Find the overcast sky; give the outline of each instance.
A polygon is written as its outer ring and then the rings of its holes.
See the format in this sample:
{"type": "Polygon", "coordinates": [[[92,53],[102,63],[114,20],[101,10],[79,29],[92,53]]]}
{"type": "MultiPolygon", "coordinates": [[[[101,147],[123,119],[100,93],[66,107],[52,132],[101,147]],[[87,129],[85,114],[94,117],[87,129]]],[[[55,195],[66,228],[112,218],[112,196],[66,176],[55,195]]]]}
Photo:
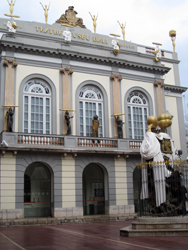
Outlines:
{"type": "MultiPolygon", "coordinates": [[[[177,35],[176,42],[176,51],[178,54],[180,74],[180,80],[182,86],[188,87],[188,0],[125,0],[106,1],[98,0],[93,1],[79,0],[41,0],[42,4],[45,5],[51,3],[49,11],[48,22],[49,24],[53,24],[65,11],[70,6],[74,6],[74,10],[78,12],[77,17],[83,18],[83,23],[89,30],[93,31],[93,23],[89,14],[90,11],[93,16],[98,14],[97,27],[97,33],[108,35],[111,33],[122,35],[121,30],[117,21],[121,23],[126,23],[126,30],[125,39],[132,42],[149,46],[153,46],[151,42],[157,42],[162,44],[161,48],[171,51],[173,50],[172,43],[168,33],[172,29],[176,30],[177,35]]],[[[38,0],[16,0],[13,15],[20,15],[20,20],[45,23],[44,12],[38,0]]],[[[6,18],[3,14],[9,14],[9,6],[7,0],[1,0],[0,11],[0,18],[6,18]]],[[[186,95],[188,100],[188,92],[187,90],[186,95]]]]}

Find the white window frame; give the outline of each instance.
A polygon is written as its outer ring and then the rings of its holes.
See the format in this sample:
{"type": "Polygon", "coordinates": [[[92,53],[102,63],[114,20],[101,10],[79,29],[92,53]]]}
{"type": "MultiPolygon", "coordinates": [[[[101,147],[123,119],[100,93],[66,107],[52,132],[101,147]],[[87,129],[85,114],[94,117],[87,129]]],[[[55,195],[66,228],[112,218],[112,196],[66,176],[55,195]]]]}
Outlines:
{"type": "MultiPolygon", "coordinates": [[[[35,97],[42,98],[43,100],[43,109],[42,113],[43,117],[43,126],[42,130],[43,130],[42,134],[47,134],[45,133],[47,132],[46,125],[47,121],[46,120],[46,114],[47,116],[46,109],[46,102],[48,98],[49,100],[49,124],[50,128],[47,130],[49,130],[49,134],[51,134],[51,93],[50,89],[46,83],[40,80],[32,80],[28,82],[27,82],[24,88],[23,99],[23,132],[27,133],[31,133],[31,99],[32,97],[37,98],[35,97]],[[27,110],[28,116],[28,121],[27,119],[28,125],[27,132],[25,132],[25,128],[24,124],[25,120],[24,114],[25,112],[25,97],[28,97],[28,112],[27,110]]],[[[40,135],[41,133],[33,132],[40,135]]],[[[38,130],[41,130],[39,127],[38,130]]],[[[34,130],[36,129],[35,127],[34,130]]]]}
{"type": "MultiPolygon", "coordinates": [[[[83,106],[83,136],[86,136],[86,107],[85,109],[86,103],[95,103],[96,105],[96,116],[97,114],[100,119],[99,114],[99,104],[101,104],[101,110],[102,114],[101,118],[102,120],[102,124],[100,124],[99,137],[103,137],[104,135],[104,118],[103,103],[103,99],[102,94],[96,87],[90,86],[89,85],[87,86],[82,88],[80,92],[79,93],[79,110],[80,108],[80,102],[82,102],[83,106]],[[102,128],[102,132],[101,130],[102,128]]],[[[92,126],[92,122],[90,125],[92,126]]],[[[92,136],[91,134],[88,136],[92,136]]],[[[81,134],[81,131],[80,132],[81,134]]]]}
{"type": "Polygon", "coordinates": [[[143,139],[147,129],[147,118],[149,113],[148,102],[146,96],[142,93],[138,91],[132,91],[129,95],[127,99],[127,103],[128,107],[127,109],[128,115],[128,130],[130,129],[132,130],[132,134],[131,136],[129,132],[129,138],[132,139],[143,139]],[[135,135],[135,131],[140,128],[135,127],[134,122],[136,122],[136,120],[134,120],[134,115],[133,110],[134,108],[138,108],[141,109],[142,125],[143,126],[142,129],[143,135],[139,134],[140,135],[135,135]],[[131,123],[131,127],[129,127],[129,109],[130,107],[131,123]],[[145,109],[146,111],[146,116],[145,113],[145,109]]]}

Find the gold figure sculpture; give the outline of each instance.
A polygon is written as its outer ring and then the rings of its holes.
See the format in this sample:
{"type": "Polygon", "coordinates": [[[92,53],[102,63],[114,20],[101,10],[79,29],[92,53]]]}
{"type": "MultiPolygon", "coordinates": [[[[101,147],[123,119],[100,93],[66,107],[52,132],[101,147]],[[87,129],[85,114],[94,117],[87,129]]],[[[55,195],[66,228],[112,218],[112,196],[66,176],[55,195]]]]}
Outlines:
{"type": "Polygon", "coordinates": [[[47,24],[48,16],[48,11],[50,7],[50,2],[48,8],[46,4],[45,6],[45,8],[41,2],[40,3],[42,6],[44,11],[45,19],[46,24],[47,24]]]}
{"type": "Polygon", "coordinates": [[[95,34],[96,32],[96,27],[97,23],[96,22],[98,17],[98,13],[96,17],[95,16],[94,14],[93,17],[89,11],[89,13],[93,21],[94,31],[95,34]]]}
{"type": "Polygon", "coordinates": [[[169,32],[169,36],[171,37],[173,48],[174,53],[175,51],[175,43],[176,35],[176,31],[175,30],[170,30],[169,32]]]}
{"type": "Polygon", "coordinates": [[[10,0],[7,0],[7,1],[10,6],[10,14],[5,14],[5,16],[14,17],[18,18],[20,16],[14,15],[13,14],[13,8],[15,4],[16,0],[13,2],[13,0],[11,0],[11,2],[8,1],[10,0]]]}
{"type": "Polygon", "coordinates": [[[123,22],[121,25],[119,21],[116,21],[119,23],[121,30],[122,28],[123,40],[125,40],[125,33],[126,21],[124,26],[123,22]]]}

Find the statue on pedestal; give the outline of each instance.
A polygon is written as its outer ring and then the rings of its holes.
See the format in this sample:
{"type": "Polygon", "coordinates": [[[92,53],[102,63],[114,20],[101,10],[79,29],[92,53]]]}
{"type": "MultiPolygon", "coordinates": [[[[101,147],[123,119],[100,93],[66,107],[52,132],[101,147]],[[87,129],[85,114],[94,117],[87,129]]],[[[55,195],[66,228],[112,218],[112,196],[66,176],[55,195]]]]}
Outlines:
{"type": "Polygon", "coordinates": [[[178,161],[179,155],[177,150],[174,146],[173,142],[170,136],[165,132],[165,133],[160,130],[156,130],[157,126],[158,126],[166,131],[167,127],[171,126],[172,122],[171,120],[171,116],[167,114],[162,114],[157,118],[153,116],[148,117],[147,121],[148,127],[147,132],[141,145],[140,152],[144,162],[141,169],[142,181],[142,188],[140,196],[141,200],[147,200],[149,207],[149,214],[156,214],[159,216],[175,216],[179,214],[185,213],[185,202],[186,198],[185,193],[187,193],[186,187],[182,185],[181,180],[181,172],[178,161]]]}
{"type": "Polygon", "coordinates": [[[119,116],[114,116],[117,126],[118,134],[118,138],[123,138],[123,132],[122,127],[124,123],[124,121],[123,123],[119,116]]]}
{"type": "MultiPolygon", "coordinates": [[[[92,123],[92,137],[94,137],[96,133],[96,137],[98,137],[98,130],[100,127],[100,123],[98,119],[98,117],[96,114],[93,118],[92,123]]],[[[98,139],[98,144],[100,142],[98,139]]],[[[94,139],[93,142],[94,144],[94,139]]]]}
{"type": "Polygon", "coordinates": [[[13,110],[11,106],[7,112],[7,132],[13,132],[12,128],[13,126],[13,120],[15,108],[14,106],[13,110]]]}
{"type": "Polygon", "coordinates": [[[65,113],[65,117],[67,128],[67,134],[65,135],[70,135],[71,133],[71,119],[75,116],[69,116],[69,111],[66,111],[65,113]]]}

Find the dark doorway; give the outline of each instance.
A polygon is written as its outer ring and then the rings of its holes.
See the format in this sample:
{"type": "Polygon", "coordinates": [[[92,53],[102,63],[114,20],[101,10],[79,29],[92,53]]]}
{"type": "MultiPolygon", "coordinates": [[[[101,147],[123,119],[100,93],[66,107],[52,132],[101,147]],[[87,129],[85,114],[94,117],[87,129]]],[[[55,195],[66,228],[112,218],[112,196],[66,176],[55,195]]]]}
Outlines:
{"type": "Polygon", "coordinates": [[[30,217],[47,217],[51,216],[51,174],[49,170],[44,164],[40,163],[36,162],[38,163],[33,163],[26,169],[24,177],[24,216],[25,218],[30,217]]]}
{"type": "Polygon", "coordinates": [[[105,214],[105,200],[104,179],[104,173],[102,168],[96,164],[89,164],[85,169],[83,173],[83,199],[84,215],[92,215],[105,214]]]}

